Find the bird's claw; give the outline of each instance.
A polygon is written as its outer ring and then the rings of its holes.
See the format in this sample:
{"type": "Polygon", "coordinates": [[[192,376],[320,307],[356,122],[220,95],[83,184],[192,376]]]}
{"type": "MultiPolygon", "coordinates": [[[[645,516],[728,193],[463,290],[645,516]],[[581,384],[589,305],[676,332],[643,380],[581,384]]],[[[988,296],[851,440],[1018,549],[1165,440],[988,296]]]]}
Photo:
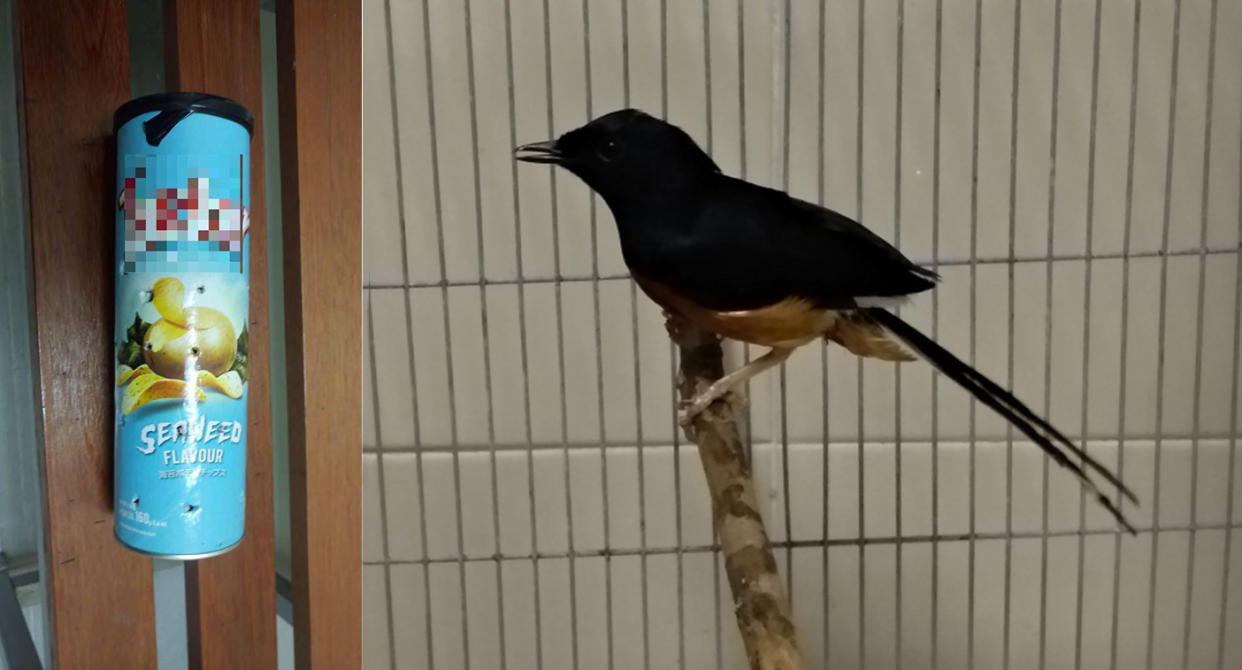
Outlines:
{"type": "Polygon", "coordinates": [[[688,427],[698,415],[702,413],[710,403],[705,403],[698,399],[694,399],[682,403],[678,413],[677,420],[679,425],[683,427],[688,427]]]}
{"type": "Polygon", "coordinates": [[[695,418],[717,400],[721,400],[728,405],[730,409],[735,411],[745,408],[747,401],[746,397],[738,393],[730,392],[719,398],[711,398],[698,397],[682,402],[678,415],[678,424],[684,427],[689,426],[695,418]]]}

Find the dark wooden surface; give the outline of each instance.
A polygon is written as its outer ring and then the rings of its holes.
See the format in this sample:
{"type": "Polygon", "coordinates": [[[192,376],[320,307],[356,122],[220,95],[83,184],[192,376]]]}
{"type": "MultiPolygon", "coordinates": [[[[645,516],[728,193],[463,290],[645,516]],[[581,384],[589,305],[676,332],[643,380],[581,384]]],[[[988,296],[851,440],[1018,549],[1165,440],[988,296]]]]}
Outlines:
{"type": "Polygon", "coordinates": [[[361,353],[361,23],[358,1],[282,0],[277,8],[286,308],[291,487],[291,513],[296,666],[301,669],[347,670],[361,667],[361,375],[336,375],[332,372],[358,369],[361,353]]]}
{"type": "Polygon", "coordinates": [[[113,537],[112,500],[113,390],[112,309],[115,160],[111,124],[113,110],[130,96],[125,2],[121,0],[24,0],[16,6],[27,170],[40,401],[46,522],[45,541],[56,667],[65,670],[96,668],[156,668],[151,561],[123,548],[113,537]]]}
{"type": "Polygon", "coordinates": [[[275,668],[277,663],[270,383],[267,268],[260,42],[260,4],[254,0],[167,0],[165,4],[165,43],[168,89],[213,93],[233,99],[247,107],[257,119],[251,143],[250,186],[250,371],[248,415],[246,532],[241,546],[222,556],[186,565],[187,616],[190,668],[275,668]]]}

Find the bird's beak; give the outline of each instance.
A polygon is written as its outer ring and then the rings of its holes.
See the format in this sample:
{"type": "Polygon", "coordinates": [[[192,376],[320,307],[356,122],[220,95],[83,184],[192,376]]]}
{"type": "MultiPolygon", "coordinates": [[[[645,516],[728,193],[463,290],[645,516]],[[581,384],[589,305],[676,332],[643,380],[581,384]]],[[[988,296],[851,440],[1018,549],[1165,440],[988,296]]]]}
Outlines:
{"type": "Polygon", "coordinates": [[[557,142],[552,140],[542,142],[530,143],[517,147],[514,151],[515,160],[532,163],[540,163],[559,164],[562,156],[556,146],[557,142]]]}

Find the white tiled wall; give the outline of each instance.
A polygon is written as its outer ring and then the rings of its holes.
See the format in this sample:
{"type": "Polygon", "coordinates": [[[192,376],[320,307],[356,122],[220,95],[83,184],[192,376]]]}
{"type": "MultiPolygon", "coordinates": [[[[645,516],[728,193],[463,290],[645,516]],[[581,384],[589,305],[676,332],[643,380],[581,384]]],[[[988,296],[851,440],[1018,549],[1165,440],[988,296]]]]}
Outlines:
{"type": "Polygon", "coordinates": [[[1096,2],[1033,2],[964,0],[832,2],[365,0],[365,554],[366,666],[377,668],[743,668],[722,569],[715,563],[707,498],[695,452],[673,431],[672,357],[660,314],[625,277],[610,214],[572,176],[511,161],[512,146],[553,136],[628,103],[679,123],[709,150],[723,169],[854,215],[920,262],[942,261],[943,285],[903,309],[903,315],[1014,391],[1108,464],[1118,464],[1143,503],[1128,515],[1145,532],[1118,540],[1106,515],[1086,504],[1081,538],[1076,484],[1027,443],[1006,444],[1006,424],[983,407],[972,415],[966,395],[919,364],[857,363],[842,350],[807,347],[750,388],[756,477],[782,572],[790,579],[800,639],[812,667],[933,667],[1017,668],[1242,666],[1242,548],[1232,528],[1242,497],[1231,495],[1242,464],[1231,458],[1236,417],[1239,191],[1242,151],[1241,4],[1216,0],[1143,0],[1137,26],[1135,0],[1100,2],[1096,85],[1096,2]]]}

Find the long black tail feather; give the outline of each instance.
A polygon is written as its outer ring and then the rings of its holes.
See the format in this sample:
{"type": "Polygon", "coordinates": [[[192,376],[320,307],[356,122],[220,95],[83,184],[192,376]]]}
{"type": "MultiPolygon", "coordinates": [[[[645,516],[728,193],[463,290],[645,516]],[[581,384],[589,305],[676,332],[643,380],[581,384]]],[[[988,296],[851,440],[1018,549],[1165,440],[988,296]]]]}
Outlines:
{"type": "Polygon", "coordinates": [[[895,315],[881,308],[867,308],[867,315],[894,335],[944,374],[967,390],[977,399],[1003,416],[1031,439],[1053,460],[1073,473],[1088,492],[1130,533],[1134,534],[1135,530],[1108,496],[1103,493],[1082,465],[1072,460],[1066,452],[1078,457],[1087,468],[1097,473],[1120,491],[1129,501],[1138,504],[1137,496],[1111,472],[1006,390],[980,373],[895,315]]]}

